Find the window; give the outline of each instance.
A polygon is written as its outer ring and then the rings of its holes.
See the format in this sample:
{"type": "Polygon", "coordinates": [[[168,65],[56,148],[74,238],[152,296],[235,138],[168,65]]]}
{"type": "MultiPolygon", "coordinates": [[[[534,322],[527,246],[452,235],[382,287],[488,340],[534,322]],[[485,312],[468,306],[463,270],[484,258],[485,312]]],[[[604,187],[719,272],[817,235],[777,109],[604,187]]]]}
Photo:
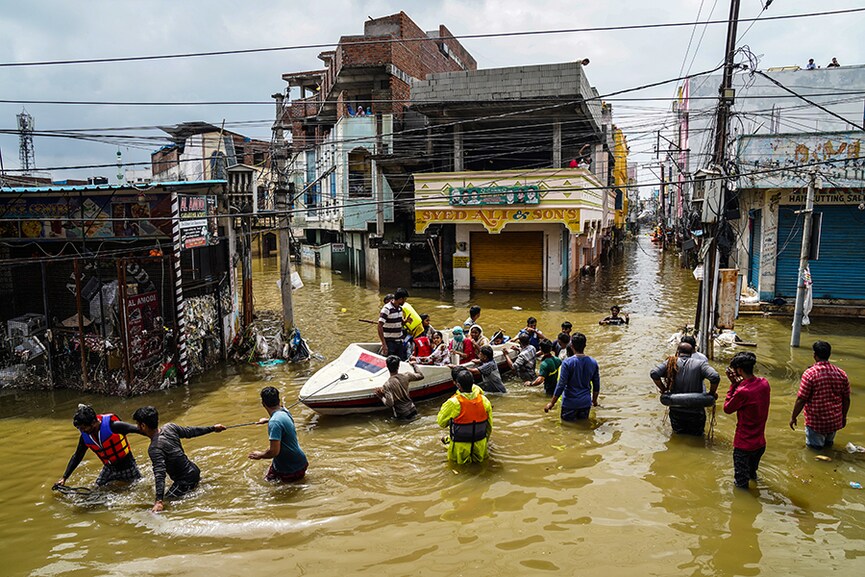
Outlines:
{"type": "Polygon", "coordinates": [[[369,151],[364,148],[357,148],[349,153],[349,198],[372,198],[372,181],[371,158],[369,151]]]}

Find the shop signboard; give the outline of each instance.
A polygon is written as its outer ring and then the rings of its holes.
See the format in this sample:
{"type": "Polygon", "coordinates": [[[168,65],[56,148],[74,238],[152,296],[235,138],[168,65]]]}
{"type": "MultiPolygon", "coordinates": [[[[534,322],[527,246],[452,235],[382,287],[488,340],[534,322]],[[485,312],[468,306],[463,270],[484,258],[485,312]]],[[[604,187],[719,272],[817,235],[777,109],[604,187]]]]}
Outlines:
{"type": "Polygon", "coordinates": [[[525,209],[510,209],[467,207],[468,208],[439,210],[429,209],[416,209],[415,214],[416,222],[415,231],[419,234],[425,232],[429,225],[435,223],[460,224],[480,224],[489,232],[495,234],[501,232],[504,227],[510,223],[542,224],[547,223],[562,223],[574,234],[581,234],[581,208],[547,208],[525,209]]]}
{"type": "Polygon", "coordinates": [[[170,202],[168,196],[149,194],[143,197],[127,195],[79,195],[72,192],[65,195],[11,195],[0,199],[0,238],[7,239],[73,240],[82,238],[104,240],[137,238],[170,237],[170,202]]]}
{"type": "Polygon", "coordinates": [[[182,250],[210,246],[218,243],[216,231],[215,217],[216,213],[216,197],[212,195],[190,195],[178,194],[179,212],[179,224],[182,250]]]}
{"type": "Polygon", "coordinates": [[[538,204],[540,200],[540,188],[535,185],[526,185],[524,186],[456,187],[450,189],[449,198],[450,204],[456,206],[479,205],[503,205],[526,204],[538,204]]]}
{"type": "Polygon", "coordinates": [[[158,296],[154,291],[128,296],[125,301],[125,330],[128,356],[131,368],[137,373],[150,366],[160,357],[162,350],[162,330],[158,296]]]}

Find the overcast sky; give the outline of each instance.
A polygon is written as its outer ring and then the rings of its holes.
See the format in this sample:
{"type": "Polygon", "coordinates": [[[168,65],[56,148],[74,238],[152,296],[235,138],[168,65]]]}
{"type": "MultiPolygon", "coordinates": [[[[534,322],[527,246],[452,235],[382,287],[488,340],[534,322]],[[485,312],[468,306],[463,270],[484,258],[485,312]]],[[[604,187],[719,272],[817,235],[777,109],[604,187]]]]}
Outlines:
{"type": "MultiPolygon", "coordinates": [[[[47,60],[145,55],[327,43],[335,43],[341,35],[362,34],[365,19],[405,11],[422,29],[433,30],[444,23],[455,35],[689,21],[727,18],[730,0],[620,0],[615,2],[542,0],[415,1],[319,0],[315,2],[267,2],[151,0],[147,2],[92,0],[86,2],[0,0],[0,63],[47,60]]],[[[281,73],[320,68],[319,48],[266,53],[144,62],[9,68],[0,68],[0,100],[73,100],[175,102],[218,100],[269,101],[272,93],[285,89],[281,73]]],[[[725,25],[631,31],[614,31],[468,40],[462,42],[483,68],[592,59],[586,75],[601,94],[679,76],[681,68],[695,72],[715,67],[723,58],[725,25]],[[685,54],[693,30],[694,35],[686,62],[685,54]],[[703,30],[705,34],[691,63],[703,30]]],[[[0,103],[0,129],[15,129],[15,115],[25,108],[35,119],[37,130],[156,126],[199,120],[213,123],[259,121],[230,128],[252,137],[269,140],[274,105],[242,106],[83,106],[0,103]]],[[[834,56],[844,65],[865,63],[864,12],[858,14],[756,23],[740,41],[761,57],[761,67],[805,64],[810,56],[823,66],[834,56]]],[[[36,162],[39,168],[114,163],[118,145],[39,137],[35,139],[36,162]]],[[[632,160],[649,162],[654,139],[647,135],[665,120],[669,102],[616,102],[613,119],[627,130],[632,125],[632,160]]],[[[862,2],[835,0],[775,0],[763,17],[860,7],[862,2]]],[[[149,153],[164,143],[162,133],[125,130],[120,134],[137,134],[154,138],[119,147],[126,162],[149,162],[149,153]]],[[[0,149],[6,169],[19,167],[17,134],[0,134],[0,149]]],[[[116,168],[50,171],[55,179],[100,174],[115,180],[116,168]]],[[[761,0],[742,0],[741,18],[753,17],[761,13],[761,0]]],[[[628,96],[672,97],[674,84],[628,96]]],[[[751,25],[740,24],[740,36],[751,25]]]]}

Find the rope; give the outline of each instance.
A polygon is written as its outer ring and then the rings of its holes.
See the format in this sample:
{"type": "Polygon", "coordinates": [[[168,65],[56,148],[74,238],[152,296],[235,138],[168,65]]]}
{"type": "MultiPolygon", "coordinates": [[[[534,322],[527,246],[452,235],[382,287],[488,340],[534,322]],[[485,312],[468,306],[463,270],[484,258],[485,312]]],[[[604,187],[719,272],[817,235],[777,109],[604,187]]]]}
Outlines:
{"type": "Polygon", "coordinates": [[[711,443],[714,438],[714,430],[716,422],[716,405],[713,403],[712,407],[710,423],[709,430],[707,438],[711,443]]]}
{"type": "Polygon", "coordinates": [[[52,486],[52,491],[56,491],[62,494],[67,495],[76,495],[89,496],[93,494],[93,490],[87,487],[71,487],[57,483],[52,486]]]}
{"type": "Polygon", "coordinates": [[[255,425],[259,424],[259,421],[252,421],[254,422],[250,422],[232,425],[226,426],[225,429],[229,429],[248,426],[255,425]]]}

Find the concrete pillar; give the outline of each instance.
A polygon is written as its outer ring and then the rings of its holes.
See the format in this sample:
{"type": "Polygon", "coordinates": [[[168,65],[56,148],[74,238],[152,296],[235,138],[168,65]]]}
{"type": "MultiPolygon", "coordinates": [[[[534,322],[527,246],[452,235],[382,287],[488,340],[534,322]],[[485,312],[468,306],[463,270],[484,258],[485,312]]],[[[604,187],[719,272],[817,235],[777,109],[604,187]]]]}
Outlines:
{"type": "Polygon", "coordinates": [[[763,219],[761,232],[762,238],[761,244],[760,263],[759,295],[761,301],[768,301],[775,298],[776,270],[778,245],[779,207],[778,199],[772,200],[773,195],[780,197],[780,191],[769,190],[764,193],[762,215],[763,219]]]}
{"type": "Polygon", "coordinates": [[[562,140],[561,123],[556,121],[553,125],[552,163],[554,168],[562,168],[562,140]]]}
{"type": "Polygon", "coordinates": [[[460,172],[464,170],[464,159],[463,138],[462,125],[454,125],[453,129],[454,147],[454,157],[453,168],[454,172],[460,172]]]}

